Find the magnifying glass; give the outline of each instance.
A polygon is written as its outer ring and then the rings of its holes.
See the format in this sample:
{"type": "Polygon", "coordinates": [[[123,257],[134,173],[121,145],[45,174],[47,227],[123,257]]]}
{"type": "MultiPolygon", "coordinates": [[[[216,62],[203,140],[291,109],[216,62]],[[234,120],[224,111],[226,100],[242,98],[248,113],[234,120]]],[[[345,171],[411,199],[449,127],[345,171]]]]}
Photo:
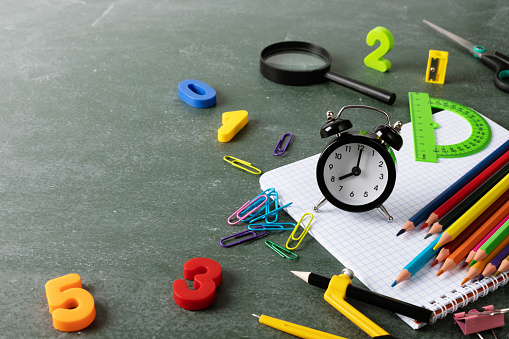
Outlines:
{"type": "Polygon", "coordinates": [[[329,52],[320,46],[311,43],[298,41],[286,41],[270,45],[262,50],[260,57],[260,72],[266,78],[274,82],[285,85],[302,86],[320,83],[330,80],[336,83],[366,95],[389,105],[393,104],[396,98],[396,94],[392,92],[369,85],[343,75],[330,71],[332,57],[329,52]]]}

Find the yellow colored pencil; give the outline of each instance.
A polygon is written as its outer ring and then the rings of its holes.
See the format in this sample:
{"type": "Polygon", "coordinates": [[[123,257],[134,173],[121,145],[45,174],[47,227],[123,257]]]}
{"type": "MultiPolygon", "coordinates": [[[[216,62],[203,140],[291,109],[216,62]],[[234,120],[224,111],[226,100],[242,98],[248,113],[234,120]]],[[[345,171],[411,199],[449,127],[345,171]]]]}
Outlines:
{"type": "Polygon", "coordinates": [[[435,246],[434,249],[438,248],[453,240],[480,215],[500,197],[509,187],[509,173],[504,178],[499,181],[496,185],[481,198],[468,210],[460,217],[444,232],[435,246]]]}

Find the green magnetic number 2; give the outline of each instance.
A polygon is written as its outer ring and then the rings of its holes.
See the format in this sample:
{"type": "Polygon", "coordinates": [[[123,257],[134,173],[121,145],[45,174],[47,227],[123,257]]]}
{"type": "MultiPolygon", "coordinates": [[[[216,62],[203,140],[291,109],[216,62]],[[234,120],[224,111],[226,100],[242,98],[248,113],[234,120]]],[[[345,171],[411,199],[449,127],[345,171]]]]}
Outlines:
{"type": "Polygon", "coordinates": [[[391,62],[383,57],[386,54],[391,50],[394,44],[393,36],[390,31],[383,27],[379,26],[369,32],[366,38],[366,42],[369,46],[373,46],[377,41],[380,41],[380,46],[375,50],[367,56],[365,57],[364,62],[366,66],[372,68],[381,72],[386,72],[391,66],[391,62]]]}

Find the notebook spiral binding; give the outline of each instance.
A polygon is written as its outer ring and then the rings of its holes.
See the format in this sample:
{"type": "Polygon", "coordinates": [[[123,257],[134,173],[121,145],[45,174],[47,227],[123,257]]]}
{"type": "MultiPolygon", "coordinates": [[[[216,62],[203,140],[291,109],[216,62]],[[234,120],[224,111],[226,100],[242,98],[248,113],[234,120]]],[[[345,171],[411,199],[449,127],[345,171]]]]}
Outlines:
{"type": "Polygon", "coordinates": [[[434,311],[434,315],[431,322],[432,323],[439,319],[445,318],[447,314],[456,312],[458,308],[464,307],[470,302],[476,301],[480,297],[482,297],[502,286],[506,285],[509,281],[509,272],[504,272],[497,277],[491,276],[487,277],[480,281],[462,286],[458,289],[444,295],[438,300],[434,300],[422,306],[434,311]]]}

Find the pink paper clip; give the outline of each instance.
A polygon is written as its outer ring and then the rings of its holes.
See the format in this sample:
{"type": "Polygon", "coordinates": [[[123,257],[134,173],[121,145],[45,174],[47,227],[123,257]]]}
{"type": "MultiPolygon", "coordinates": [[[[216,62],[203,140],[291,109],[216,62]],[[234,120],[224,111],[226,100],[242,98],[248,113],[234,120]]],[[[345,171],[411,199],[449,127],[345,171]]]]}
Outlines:
{"type": "Polygon", "coordinates": [[[494,311],[493,305],[483,307],[484,312],[479,312],[474,309],[471,310],[467,313],[463,312],[455,313],[453,316],[453,322],[459,326],[465,335],[484,331],[504,326],[504,313],[497,314],[496,312],[491,313],[490,311],[494,311]]]}
{"type": "Polygon", "coordinates": [[[249,200],[230,216],[227,220],[228,224],[234,225],[248,218],[254,214],[256,215],[260,208],[264,206],[268,198],[266,195],[260,195],[253,200],[249,200]],[[232,221],[234,217],[237,219],[232,221]]]}

